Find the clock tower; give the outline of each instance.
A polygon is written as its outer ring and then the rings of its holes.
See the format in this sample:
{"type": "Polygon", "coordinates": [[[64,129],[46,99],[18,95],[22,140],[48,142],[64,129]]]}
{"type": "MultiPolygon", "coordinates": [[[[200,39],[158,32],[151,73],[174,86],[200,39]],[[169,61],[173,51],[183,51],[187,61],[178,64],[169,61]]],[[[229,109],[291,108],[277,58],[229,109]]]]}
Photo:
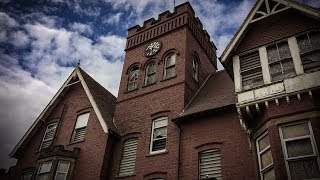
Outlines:
{"type": "Polygon", "coordinates": [[[203,27],[201,22],[195,15],[194,11],[188,2],[175,7],[174,12],[166,11],[158,15],[158,20],[152,18],[144,21],[142,28],[138,25],[128,29],[128,34],[125,52],[126,52],[118,95],[114,121],[119,131],[120,136],[118,141],[115,142],[113,158],[114,168],[111,173],[113,177],[120,177],[126,179],[150,179],[154,178],[171,179],[177,179],[178,174],[179,152],[179,144],[180,130],[171,120],[179,115],[184,109],[201,86],[206,80],[210,74],[216,71],[216,47],[203,27]]]}

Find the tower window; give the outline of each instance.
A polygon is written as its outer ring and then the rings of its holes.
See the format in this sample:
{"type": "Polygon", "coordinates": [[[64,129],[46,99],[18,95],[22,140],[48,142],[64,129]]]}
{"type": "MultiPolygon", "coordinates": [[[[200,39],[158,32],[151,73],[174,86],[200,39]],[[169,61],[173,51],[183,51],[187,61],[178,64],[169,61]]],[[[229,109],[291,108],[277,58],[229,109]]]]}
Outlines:
{"type": "Polygon", "coordinates": [[[46,131],[43,138],[42,142],[40,150],[41,149],[48,148],[53,142],[58,123],[52,123],[48,125],[46,129],[46,131]]]}
{"type": "Polygon", "coordinates": [[[156,81],[156,65],[154,61],[150,62],[146,67],[145,78],[145,85],[147,85],[154,84],[156,81]]]}
{"type": "Polygon", "coordinates": [[[167,132],[168,118],[166,117],[162,117],[153,121],[152,127],[151,144],[150,149],[150,153],[164,152],[166,150],[166,146],[167,132]]]}
{"type": "Polygon", "coordinates": [[[130,91],[136,89],[137,89],[137,83],[139,68],[136,66],[135,66],[131,68],[129,73],[128,86],[127,90],[130,91]]]}
{"type": "Polygon", "coordinates": [[[197,81],[198,81],[199,75],[199,67],[198,62],[195,56],[193,56],[192,63],[193,74],[192,74],[194,79],[197,81]]]}
{"type": "Polygon", "coordinates": [[[175,65],[176,57],[175,53],[170,53],[170,54],[166,56],[165,61],[164,77],[164,79],[167,79],[175,76],[175,65]]]}
{"type": "Polygon", "coordinates": [[[286,78],[292,77],[296,75],[294,66],[289,47],[287,41],[279,43],[267,47],[267,53],[269,64],[271,77],[273,82],[285,79],[286,78]]]}
{"type": "Polygon", "coordinates": [[[82,114],[77,117],[77,119],[74,131],[72,137],[72,142],[79,142],[84,140],[85,134],[86,129],[89,117],[89,114],[91,113],[84,113],[86,114],[82,114]]]}

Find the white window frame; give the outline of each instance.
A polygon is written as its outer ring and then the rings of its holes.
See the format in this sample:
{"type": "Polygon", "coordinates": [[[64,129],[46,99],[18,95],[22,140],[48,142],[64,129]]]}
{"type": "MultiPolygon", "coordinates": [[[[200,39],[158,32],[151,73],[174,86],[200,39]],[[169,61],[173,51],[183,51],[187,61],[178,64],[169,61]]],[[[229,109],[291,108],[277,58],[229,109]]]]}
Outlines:
{"type": "Polygon", "coordinates": [[[269,150],[271,151],[271,155],[272,155],[270,139],[270,137],[268,133],[268,131],[267,131],[265,132],[256,139],[256,147],[258,159],[259,167],[260,179],[263,180],[264,178],[264,172],[268,171],[272,169],[273,169],[274,172],[274,170],[273,165],[274,167],[273,163],[274,165],[273,156],[272,159],[272,163],[262,169],[261,159],[261,155],[265,152],[269,150]],[[264,150],[259,151],[259,141],[265,137],[265,136],[269,136],[269,145],[263,149],[264,150]]]}
{"type": "Polygon", "coordinates": [[[154,128],[155,122],[160,121],[166,120],[167,124],[166,126],[157,127],[159,128],[166,127],[167,129],[167,133],[168,135],[168,118],[166,115],[165,117],[161,117],[154,120],[153,119],[152,126],[151,136],[150,145],[150,151],[149,149],[150,154],[154,154],[161,153],[166,151],[167,143],[167,138],[168,138],[166,134],[165,140],[166,138],[166,145],[164,149],[155,151],[152,151],[153,143],[154,140],[158,140],[153,138],[154,132],[155,126],[154,128]]]}
{"type": "Polygon", "coordinates": [[[297,160],[305,160],[303,159],[308,158],[312,157],[316,158],[318,164],[319,170],[320,172],[320,160],[317,148],[316,142],[314,138],[312,127],[310,121],[297,121],[299,122],[287,123],[289,124],[284,124],[278,127],[279,132],[280,136],[283,153],[284,156],[285,164],[289,180],[291,180],[291,176],[290,172],[289,165],[288,161],[297,160]],[[313,154],[311,155],[306,155],[302,156],[294,157],[289,158],[287,153],[286,142],[291,141],[303,139],[307,139],[308,138],[310,139],[313,150],[313,154]],[[285,139],[283,139],[282,127],[287,127],[289,126],[302,124],[304,123],[308,123],[308,127],[310,132],[310,135],[308,135],[297,137],[285,139]]]}
{"type": "Polygon", "coordinates": [[[44,147],[46,148],[50,147],[52,145],[55,135],[57,131],[58,126],[58,122],[53,122],[55,123],[49,123],[51,124],[47,125],[45,133],[44,133],[40,147],[40,149],[38,150],[44,149],[43,146],[44,143],[50,141],[51,141],[50,145],[48,147],[44,147]],[[45,139],[48,132],[50,126],[56,126],[52,137],[47,139],[45,139]]]}
{"type": "Polygon", "coordinates": [[[169,79],[176,76],[176,67],[175,69],[176,62],[176,53],[172,52],[170,53],[167,55],[166,55],[165,59],[165,63],[164,74],[163,79],[169,79]],[[169,77],[167,77],[167,70],[171,68],[173,68],[174,70],[174,75],[173,75],[169,77]],[[169,66],[167,64],[167,59],[172,56],[174,59],[174,64],[173,64],[169,66]]]}
{"type": "Polygon", "coordinates": [[[71,143],[81,142],[85,139],[85,135],[84,135],[83,139],[75,141],[75,138],[76,132],[79,128],[80,129],[84,128],[86,130],[84,130],[85,132],[83,133],[86,133],[87,129],[87,125],[90,117],[90,112],[86,112],[88,113],[83,113],[78,115],[75,123],[74,129],[72,134],[71,143]],[[88,114],[88,119],[87,117],[86,125],[82,127],[78,128],[77,127],[78,118],[83,115],[85,115],[88,114]]]}
{"type": "Polygon", "coordinates": [[[68,161],[63,160],[59,160],[57,164],[55,175],[54,180],[57,178],[57,174],[60,173],[65,174],[65,176],[64,180],[66,180],[69,172],[70,166],[70,162],[68,161]],[[60,162],[62,162],[68,164],[68,168],[67,172],[59,171],[58,170],[60,162]]]}

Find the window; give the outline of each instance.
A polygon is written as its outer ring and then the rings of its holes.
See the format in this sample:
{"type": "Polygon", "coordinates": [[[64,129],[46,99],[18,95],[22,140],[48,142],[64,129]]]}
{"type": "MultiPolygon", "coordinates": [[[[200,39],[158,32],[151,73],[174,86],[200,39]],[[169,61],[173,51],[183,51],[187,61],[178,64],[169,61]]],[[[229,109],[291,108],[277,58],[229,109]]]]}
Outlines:
{"type": "Polygon", "coordinates": [[[197,81],[198,81],[199,71],[198,62],[195,56],[193,56],[192,64],[193,74],[192,74],[194,79],[197,81]]]}
{"type": "Polygon", "coordinates": [[[309,33],[301,35],[302,36],[297,37],[297,40],[300,51],[300,55],[302,62],[303,67],[305,72],[310,72],[319,71],[320,69],[320,32],[309,32],[309,33]]]}
{"type": "Polygon", "coordinates": [[[310,122],[297,122],[299,123],[290,124],[279,127],[280,134],[283,151],[284,153],[286,166],[289,178],[292,180],[309,179],[316,178],[320,178],[319,161],[319,156],[317,153],[315,141],[313,136],[310,122]]]}
{"type": "Polygon", "coordinates": [[[57,169],[56,172],[55,179],[53,180],[65,180],[67,177],[70,165],[70,162],[66,161],[61,161],[61,159],[58,163],[57,169]]]}
{"type": "Polygon", "coordinates": [[[269,137],[267,133],[267,132],[260,137],[256,140],[257,153],[258,157],[259,164],[260,176],[262,180],[273,180],[275,179],[275,175],[273,167],[273,160],[271,151],[270,146],[269,137]]]}
{"type": "Polygon", "coordinates": [[[136,138],[131,138],[133,139],[129,139],[124,142],[124,146],[123,150],[122,159],[120,165],[119,176],[126,176],[133,175],[135,172],[135,164],[137,148],[138,143],[138,139],[136,138]]]}
{"type": "Polygon", "coordinates": [[[154,61],[150,62],[146,67],[145,78],[145,85],[147,85],[154,84],[156,81],[156,65],[154,61]]]}
{"type": "Polygon", "coordinates": [[[58,123],[52,123],[47,126],[46,131],[43,138],[40,148],[41,149],[48,148],[53,142],[58,123]]]}
{"type": "Polygon", "coordinates": [[[248,54],[240,56],[240,65],[242,81],[243,90],[246,90],[263,85],[264,84],[263,79],[261,64],[260,60],[259,53],[258,51],[255,51],[248,54]]]}
{"type": "Polygon", "coordinates": [[[162,117],[153,121],[152,128],[151,142],[150,153],[163,152],[166,150],[167,129],[168,122],[168,118],[166,117],[162,117]]]}
{"type": "Polygon", "coordinates": [[[89,115],[91,113],[84,113],[86,114],[82,114],[77,117],[77,119],[75,127],[72,138],[72,142],[78,142],[84,140],[85,133],[87,124],[88,123],[89,115]]]}
{"type": "Polygon", "coordinates": [[[136,89],[137,89],[137,82],[139,69],[138,66],[135,66],[131,68],[129,74],[128,85],[127,90],[130,91],[136,89]]]}
{"type": "Polygon", "coordinates": [[[272,81],[273,82],[285,79],[286,78],[292,77],[296,75],[294,66],[289,47],[287,41],[279,43],[267,47],[267,54],[269,63],[270,73],[272,81]]]}
{"type": "Polygon", "coordinates": [[[175,65],[176,57],[175,53],[170,53],[170,54],[166,56],[165,61],[164,77],[164,79],[167,79],[175,76],[175,65]]]}
{"type": "Polygon", "coordinates": [[[25,173],[22,175],[21,180],[32,180],[33,173],[32,172],[28,172],[26,173],[25,173]]]}
{"type": "Polygon", "coordinates": [[[206,150],[199,153],[199,179],[212,179],[216,178],[217,180],[221,180],[221,157],[220,150],[216,149],[209,149],[211,150],[206,150]]]}
{"type": "Polygon", "coordinates": [[[45,180],[49,179],[50,172],[52,167],[52,161],[47,161],[49,162],[44,162],[40,164],[37,174],[36,180],[45,180]]]}

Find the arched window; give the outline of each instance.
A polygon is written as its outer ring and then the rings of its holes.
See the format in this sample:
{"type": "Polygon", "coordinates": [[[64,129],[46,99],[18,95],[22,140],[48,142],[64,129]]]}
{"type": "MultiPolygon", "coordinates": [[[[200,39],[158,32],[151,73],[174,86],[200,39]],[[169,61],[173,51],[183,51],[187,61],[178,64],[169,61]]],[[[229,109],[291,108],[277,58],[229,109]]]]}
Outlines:
{"type": "Polygon", "coordinates": [[[153,61],[147,64],[149,65],[146,66],[145,75],[145,85],[147,85],[154,84],[156,81],[156,63],[153,61]]]}
{"type": "Polygon", "coordinates": [[[133,90],[137,88],[137,81],[139,69],[138,66],[135,66],[131,68],[129,72],[128,86],[127,90],[129,91],[133,90]]]}
{"type": "Polygon", "coordinates": [[[193,72],[192,71],[193,74],[192,75],[195,80],[198,81],[199,73],[199,67],[198,62],[196,56],[193,56],[192,62],[192,66],[193,72]]]}
{"type": "Polygon", "coordinates": [[[164,79],[167,79],[175,76],[175,67],[176,55],[175,53],[171,53],[167,55],[165,59],[165,64],[164,75],[164,79]]]}

